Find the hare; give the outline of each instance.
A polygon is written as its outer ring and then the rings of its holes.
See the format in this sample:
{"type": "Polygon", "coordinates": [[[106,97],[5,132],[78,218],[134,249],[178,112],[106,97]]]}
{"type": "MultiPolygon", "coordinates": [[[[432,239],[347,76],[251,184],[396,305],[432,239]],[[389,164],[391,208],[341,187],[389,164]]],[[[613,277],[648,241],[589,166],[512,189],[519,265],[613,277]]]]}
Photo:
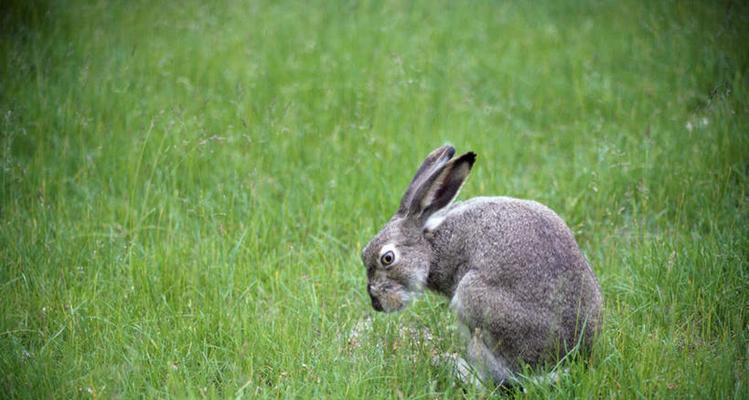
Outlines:
{"type": "Polygon", "coordinates": [[[367,289],[373,308],[378,311],[391,312],[400,310],[426,288],[450,298],[450,307],[467,334],[468,344],[466,353],[468,362],[481,381],[504,385],[515,382],[522,366],[541,367],[558,359],[577,346],[588,349],[601,324],[602,296],[596,277],[579,248],[572,233],[560,217],[547,207],[537,202],[506,197],[478,197],[453,204],[476,159],[475,153],[469,152],[454,159],[455,149],[445,144],[430,153],[417,171],[401,200],[396,213],[362,251],[362,260],[367,269],[367,289]]]}

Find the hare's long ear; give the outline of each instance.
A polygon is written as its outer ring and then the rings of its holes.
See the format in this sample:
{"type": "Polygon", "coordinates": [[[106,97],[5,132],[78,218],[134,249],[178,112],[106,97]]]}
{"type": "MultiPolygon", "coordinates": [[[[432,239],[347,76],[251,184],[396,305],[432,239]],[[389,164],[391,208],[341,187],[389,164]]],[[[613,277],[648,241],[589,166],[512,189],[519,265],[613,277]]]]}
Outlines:
{"type": "Polygon", "coordinates": [[[455,159],[452,160],[433,171],[431,175],[423,181],[422,185],[416,190],[408,207],[407,216],[418,220],[423,223],[430,216],[441,209],[449,205],[458,194],[463,184],[467,178],[476,159],[476,154],[472,152],[468,152],[455,159]]]}
{"type": "Polygon", "coordinates": [[[423,162],[413,178],[401,200],[398,214],[402,215],[406,215],[412,202],[414,196],[416,192],[435,171],[446,164],[452,158],[455,153],[455,149],[449,145],[443,145],[430,153],[423,162]]]}

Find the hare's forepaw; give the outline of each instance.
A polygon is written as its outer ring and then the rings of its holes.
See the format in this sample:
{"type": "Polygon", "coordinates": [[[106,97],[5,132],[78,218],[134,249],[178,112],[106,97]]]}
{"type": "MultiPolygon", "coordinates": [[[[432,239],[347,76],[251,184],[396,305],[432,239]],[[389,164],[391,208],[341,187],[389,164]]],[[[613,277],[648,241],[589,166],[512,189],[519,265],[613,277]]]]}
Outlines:
{"type": "Polygon", "coordinates": [[[453,353],[445,353],[434,356],[432,359],[433,364],[438,367],[447,368],[462,384],[473,386],[479,388],[483,388],[484,386],[479,374],[467,361],[457,354],[453,353]]]}

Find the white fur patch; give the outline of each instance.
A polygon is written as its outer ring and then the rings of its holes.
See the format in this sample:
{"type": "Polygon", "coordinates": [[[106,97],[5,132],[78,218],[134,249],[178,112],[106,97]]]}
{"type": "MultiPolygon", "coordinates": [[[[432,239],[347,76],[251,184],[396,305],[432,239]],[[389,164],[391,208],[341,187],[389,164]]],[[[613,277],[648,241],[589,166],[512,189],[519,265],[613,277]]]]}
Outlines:
{"type": "MultiPolygon", "coordinates": [[[[546,386],[555,384],[559,382],[561,378],[569,375],[569,370],[570,369],[566,368],[561,370],[554,370],[545,374],[535,375],[528,377],[524,377],[526,382],[539,386],[546,386]]],[[[518,379],[517,381],[523,383],[523,381],[518,379]]]]}
{"type": "Polygon", "coordinates": [[[397,264],[400,259],[400,255],[398,250],[395,245],[396,244],[390,243],[386,243],[388,244],[383,245],[379,252],[378,261],[379,263],[382,256],[389,251],[392,251],[394,255],[394,259],[393,262],[388,266],[391,266],[397,264]]]}
{"type": "Polygon", "coordinates": [[[425,223],[423,229],[425,232],[430,233],[434,232],[448,217],[452,217],[460,214],[472,208],[481,206],[482,204],[494,202],[502,198],[494,197],[488,197],[483,196],[479,197],[475,197],[468,200],[457,203],[453,206],[449,205],[430,216],[425,223]]]}
{"type": "Polygon", "coordinates": [[[432,184],[432,185],[427,192],[421,202],[421,206],[422,210],[425,209],[434,202],[438,189],[444,185],[446,179],[449,175],[450,170],[448,166],[448,168],[440,174],[432,184]]]}
{"type": "Polygon", "coordinates": [[[444,354],[433,356],[432,363],[439,366],[447,366],[455,376],[464,384],[473,386],[479,389],[484,389],[478,373],[468,362],[457,354],[453,353],[444,353],[444,354]]]}
{"type": "Polygon", "coordinates": [[[423,229],[427,232],[433,232],[443,223],[447,216],[446,213],[440,213],[438,212],[429,217],[425,223],[423,229]]]}

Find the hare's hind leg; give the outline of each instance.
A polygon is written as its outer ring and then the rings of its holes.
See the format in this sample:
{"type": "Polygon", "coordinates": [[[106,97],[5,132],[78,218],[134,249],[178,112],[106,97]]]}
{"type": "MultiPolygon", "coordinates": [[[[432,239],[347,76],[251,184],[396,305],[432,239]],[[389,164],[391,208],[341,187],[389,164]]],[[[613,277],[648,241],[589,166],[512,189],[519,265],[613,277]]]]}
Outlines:
{"type": "MultiPolygon", "coordinates": [[[[483,329],[485,321],[475,318],[477,302],[476,297],[479,293],[474,293],[477,288],[474,282],[478,282],[477,278],[472,277],[470,272],[458,286],[451,302],[451,308],[456,312],[463,335],[467,340],[467,357],[469,362],[482,381],[487,383],[492,382],[497,385],[505,385],[514,379],[512,371],[505,359],[495,351],[496,341],[489,332],[483,329]]],[[[487,312],[483,312],[478,315],[486,316],[487,312]]]]}
{"type": "Polygon", "coordinates": [[[507,384],[514,379],[512,372],[507,363],[502,357],[494,353],[487,345],[484,336],[486,333],[479,328],[475,328],[470,338],[467,348],[467,354],[469,361],[480,373],[485,382],[492,382],[498,386],[507,384]]]}
{"type": "Polygon", "coordinates": [[[462,329],[465,334],[464,336],[467,340],[466,360],[457,354],[444,354],[434,358],[433,361],[439,365],[445,365],[452,371],[453,375],[466,385],[470,385],[479,388],[486,388],[486,384],[502,385],[508,383],[513,379],[510,371],[506,366],[503,360],[492,353],[480,337],[480,329],[476,330],[473,335],[468,334],[468,329],[462,329]]]}
{"type": "Polygon", "coordinates": [[[519,361],[531,363],[538,359],[547,348],[550,329],[550,322],[543,319],[540,314],[525,304],[516,301],[515,297],[501,288],[484,280],[477,272],[471,271],[462,278],[456,289],[450,306],[456,313],[461,323],[467,327],[471,336],[468,351],[469,358],[475,360],[476,366],[487,373],[500,385],[511,383],[515,377],[513,373],[514,362],[519,361]]]}

